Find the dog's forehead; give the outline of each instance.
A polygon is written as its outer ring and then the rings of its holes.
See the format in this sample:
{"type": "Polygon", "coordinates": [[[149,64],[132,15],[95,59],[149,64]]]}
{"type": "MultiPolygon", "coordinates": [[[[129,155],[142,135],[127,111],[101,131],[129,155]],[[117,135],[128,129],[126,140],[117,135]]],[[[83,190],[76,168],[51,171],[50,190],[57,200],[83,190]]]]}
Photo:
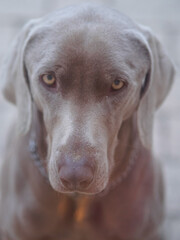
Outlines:
{"type": "Polygon", "coordinates": [[[65,73],[64,79],[61,75],[61,80],[64,85],[64,89],[69,89],[71,85],[75,89],[75,84],[84,91],[85,89],[89,91],[93,84],[97,91],[107,90],[112,82],[117,77],[126,77],[130,81],[134,81],[137,77],[138,71],[143,68],[143,58],[139,57],[137,49],[134,46],[125,33],[127,29],[126,21],[120,19],[117,23],[113,18],[105,17],[101,18],[99,13],[93,14],[88,12],[62,18],[58,18],[53,21],[48,20],[42,23],[30,41],[27,48],[28,49],[26,59],[29,69],[39,74],[53,70],[55,66],[61,66],[65,73]]]}
{"type": "Polygon", "coordinates": [[[117,34],[117,31],[108,31],[105,26],[86,26],[84,23],[84,26],[76,27],[71,27],[68,31],[54,30],[47,28],[41,30],[41,32],[36,33],[34,37],[29,42],[27,49],[30,49],[26,57],[29,65],[33,64],[38,67],[58,65],[63,65],[67,66],[78,65],[85,64],[86,63],[92,66],[101,66],[105,69],[120,69],[123,73],[123,69],[127,74],[128,70],[129,72],[128,67],[133,68],[140,67],[138,66],[137,52],[134,48],[130,41],[125,37],[123,33],[117,34]]]}
{"type": "Polygon", "coordinates": [[[85,4],[85,6],[68,8],[48,15],[40,20],[34,34],[31,39],[29,46],[32,46],[31,51],[34,56],[33,57],[39,62],[57,61],[59,57],[63,56],[63,52],[71,60],[74,52],[76,56],[85,49],[86,54],[86,58],[90,55],[97,58],[98,57],[102,60],[107,52],[113,61],[117,55],[124,62],[126,57],[130,63],[133,56],[129,57],[130,53],[132,55],[133,49],[124,33],[128,29],[134,29],[138,27],[127,17],[115,11],[105,8],[100,8],[85,4]]]}

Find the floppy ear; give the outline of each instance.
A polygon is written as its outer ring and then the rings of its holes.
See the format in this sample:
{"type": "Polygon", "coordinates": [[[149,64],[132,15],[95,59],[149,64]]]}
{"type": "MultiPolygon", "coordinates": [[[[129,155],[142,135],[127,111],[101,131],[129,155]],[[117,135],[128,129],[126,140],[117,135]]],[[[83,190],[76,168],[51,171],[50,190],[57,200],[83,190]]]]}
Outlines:
{"type": "Polygon", "coordinates": [[[167,95],[171,87],[173,81],[174,73],[174,68],[172,62],[166,54],[156,37],[147,29],[141,26],[140,25],[138,34],[133,33],[136,38],[139,42],[146,50],[148,52],[150,63],[149,69],[146,74],[144,81],[141,87],[140,97],[140,101],[139,106],[137,112],[137,123],[139,135],[142,143],[146,148],[150,149],[152,146],[152,141],[153,119],[155,110],[159,107],[167,95]]]}
{"type": "Polygon", "coordinates": [[[21,134],[26,134],[30,128],[31,122],[31,97],[28,80],[27,73],[24,61],[24,53],[28,42],[31,38],[33,34],[33,27],[38,20],[31,21],[25,26],[17,37],[10,49],[9,53],[4,62],[1,72],[1,77],[4,82],[3,93],[6,99],[11,102],[17,105],[18,109],[18,129],[21,134]]]}
{"type": "Polygon", "coordinates": [[[141,30],[145,37],[146,38],[151,57],[151,76],[152,86],[154,93],[156,108],[158,108],[162,103],[168,94],[170,90],[173,83],[175,72],[174,66],[171,60],[166,53],[159,41],[149,29],[142,26],[140,26],[141,30]]]}

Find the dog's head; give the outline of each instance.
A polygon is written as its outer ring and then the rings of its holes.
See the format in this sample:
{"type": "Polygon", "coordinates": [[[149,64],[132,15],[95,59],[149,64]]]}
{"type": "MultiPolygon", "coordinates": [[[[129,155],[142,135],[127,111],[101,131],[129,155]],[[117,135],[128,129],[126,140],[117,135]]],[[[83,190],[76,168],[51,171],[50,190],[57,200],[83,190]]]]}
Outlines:
{"type": "Polygon", "coordinates": [[[112,10],[83,6],[83,7],[71,8],[51,14],[44,18],[33,21],[26,25],[18,37],[3,70],[3,77],[5,81],[4,91],[6,98],[18,106],[18,123],[20,132],[24,134],[29,131],[32,119],[32,102],[43,117],[43,122],[46,133],[48,173],[52,187],[59,192],[66,192],[77,191],[87,193],[96,193],[101,191],[105,188],[114,167],[114,161],[115,151],[119,143],[118,134],[123,122],[137,112],[137,126],[142,144],[145,148],[150,148],[153,117],[153,113],[156,107],[162,102],[170,88],[173,72],[172,64],[164,53],[156,38],[146,29],[136,25],[129,19],[112,10]]]}

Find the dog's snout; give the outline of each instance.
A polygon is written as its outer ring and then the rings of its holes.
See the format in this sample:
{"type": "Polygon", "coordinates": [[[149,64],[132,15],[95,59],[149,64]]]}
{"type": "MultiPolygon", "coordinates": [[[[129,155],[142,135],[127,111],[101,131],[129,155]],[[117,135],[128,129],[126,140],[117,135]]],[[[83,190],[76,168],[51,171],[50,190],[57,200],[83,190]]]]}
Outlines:
{"type": "Polygon", "coordinates": [[[68,190],[72,191],[77,190],[82,190],[80,191],[87,189],[93,180],[94,175],[93,172],[92,168],[88,166],[73,166],[63,165],[60,169],[59,174],[60,180],[63,186],[64,187],[68,190]]]}

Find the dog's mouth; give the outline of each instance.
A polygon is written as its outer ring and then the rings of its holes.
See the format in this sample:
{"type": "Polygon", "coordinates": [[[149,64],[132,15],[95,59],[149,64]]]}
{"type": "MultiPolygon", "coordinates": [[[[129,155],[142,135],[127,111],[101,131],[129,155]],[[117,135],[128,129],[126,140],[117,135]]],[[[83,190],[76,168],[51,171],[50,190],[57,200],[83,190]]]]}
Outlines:
{"type": "Polygon", "coordinates": [[[60,193],[66,194],[73,197],[76,196],[83,195],[87,195],[91,196],[100,194],[105,192],[107,187],[104,183],[102,186],[95,184],[97,183],[92,182],[89,186],[85,188],[84,186],[77,186],[73,184],[73,186],[69,187],[70,186],[65,187],[62,183],[63,182],[60,182],[56,184],[50,180],[51,181],[50,183],[53,189],[56,191],[60,193]]]}

